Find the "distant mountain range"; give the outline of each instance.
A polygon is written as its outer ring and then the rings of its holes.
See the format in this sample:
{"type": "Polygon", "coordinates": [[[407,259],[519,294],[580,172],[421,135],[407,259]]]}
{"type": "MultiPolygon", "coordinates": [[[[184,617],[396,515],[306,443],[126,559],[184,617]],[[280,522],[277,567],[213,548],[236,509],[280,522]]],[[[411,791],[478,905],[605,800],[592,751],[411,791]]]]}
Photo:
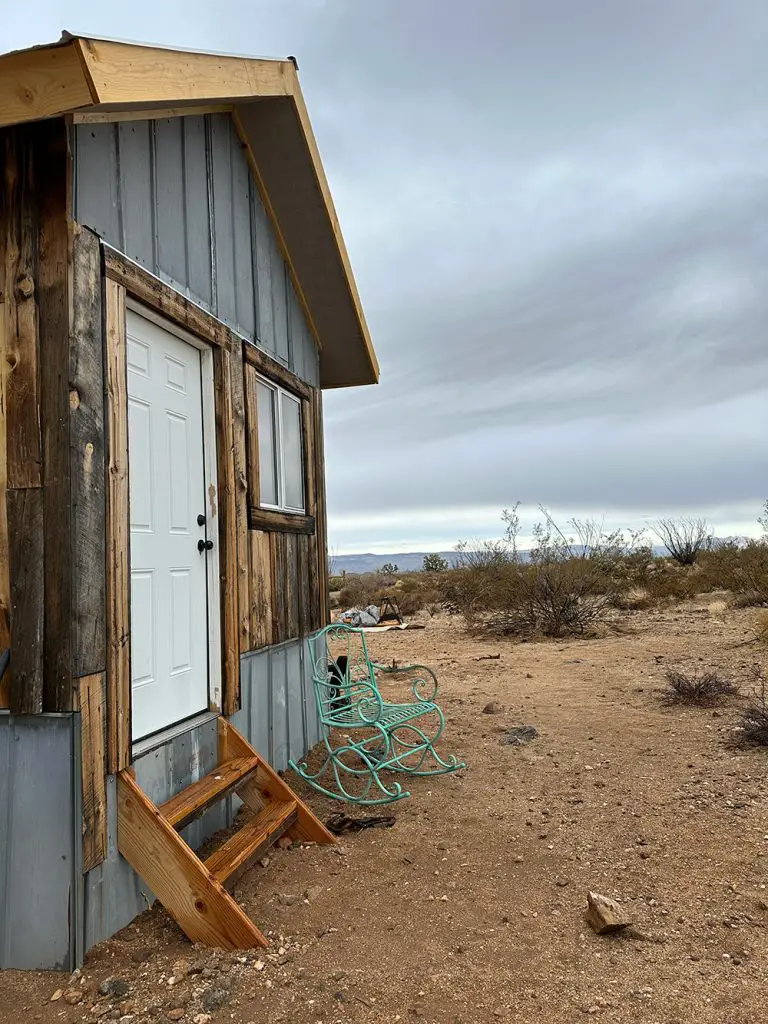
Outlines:
{"type": "MultiPolygon", "coordinates": [[[[389,554],[380,554],[366,553],[332,556],[330,570],[332,575],[339,575],[345,572],[355,574],[377,572],[384,564],[394,564],[400,572],[417,571],[423,569],[423,561],[427,552],[401,552],[389,554]]],[[[455,550],[432,553],[437,554],[446,560],[450,566],[454,566],[459,556],[455,550]]],[[[743,546],[749,541],[746,537],[715,538],[720,544],[730,542],[743,546]]],[[[662,546],[654,546],[653,551],[655,556],[660,557],[668,554],[662,546]]],[[[525,560],[527,552],[521,550],[520,554],[525,560]]]]}

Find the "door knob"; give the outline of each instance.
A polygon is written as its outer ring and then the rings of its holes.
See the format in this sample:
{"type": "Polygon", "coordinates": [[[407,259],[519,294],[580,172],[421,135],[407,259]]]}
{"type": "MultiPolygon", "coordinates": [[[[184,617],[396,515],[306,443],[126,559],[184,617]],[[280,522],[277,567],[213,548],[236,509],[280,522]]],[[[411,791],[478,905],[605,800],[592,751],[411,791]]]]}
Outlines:
{"type": "Polygon", "coordinates": [[[205,551],[209,551],[213,549],[214,545],[212,540],[206,540],[200,539],[197,543],[198,552],[202,553],[205,551]]]}
{"type": "Polygon", "coordinates": [[[206,523],[206,518],[204,514],[198,514],[197,519],[197,525],[201,527],[205,525],[206,523]]]}

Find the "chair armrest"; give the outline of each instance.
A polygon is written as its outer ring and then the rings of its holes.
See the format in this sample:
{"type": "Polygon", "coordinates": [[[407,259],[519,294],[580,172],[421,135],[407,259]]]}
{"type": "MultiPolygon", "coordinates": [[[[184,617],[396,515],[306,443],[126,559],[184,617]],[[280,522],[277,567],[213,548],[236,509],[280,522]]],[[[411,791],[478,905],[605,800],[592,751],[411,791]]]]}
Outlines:
{"type": "Polygon", "coordinates": [[[435,674],[430,668],[420,665],[400,666],[394,667],[377,663],[371,663],[375,670],[393,675],[411,675],[411,688],[415,698],[419,701],[425,701],[430,702],[436,699],[438,692],[438,684],[435,674]]]}

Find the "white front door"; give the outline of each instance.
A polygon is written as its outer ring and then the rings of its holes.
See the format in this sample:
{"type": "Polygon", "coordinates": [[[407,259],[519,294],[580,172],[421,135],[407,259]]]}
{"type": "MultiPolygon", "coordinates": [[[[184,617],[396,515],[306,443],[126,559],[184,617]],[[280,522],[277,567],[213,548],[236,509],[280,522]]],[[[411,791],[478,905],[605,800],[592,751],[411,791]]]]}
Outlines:
{"type": "Polygon", "coordinates": [[[132,733],[134,741],[209,708],[208,676],[209,651],[206,550],[199,551],[198,544],[207,540],[201,351],[131,310],[127,312],[127,365],[130,502],[132,733]]]}

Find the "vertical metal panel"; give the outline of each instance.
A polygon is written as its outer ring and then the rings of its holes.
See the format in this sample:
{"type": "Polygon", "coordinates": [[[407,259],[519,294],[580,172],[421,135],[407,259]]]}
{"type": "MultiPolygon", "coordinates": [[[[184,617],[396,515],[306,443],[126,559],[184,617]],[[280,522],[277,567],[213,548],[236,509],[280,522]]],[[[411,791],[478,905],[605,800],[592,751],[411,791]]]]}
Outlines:
{"type": "Polygon", "coordinates": [[[77,917],[73,904],[75,859],[73,715],[52,715],[17,718],[0,713],[0,968],[38,969],[43,968],[73,969],[75,956],[74,921],[77,917]]]}
{"type": "Polygon", "coordinates": [[[278,770],[283,770],[287,765],[289,759],[288,734],[287,675],[287,657],[285,647],[276,647],[272,652],[271,665],[271,742],[270,763],[278,770]]]}
{"type": "Polygon", "coordinates": [[[232,197],[232,161],[230,119],[226,114],[211,115],[211,170],[213,186],[213,221],[216,240],[216,312],[218,317],[232,327],[237,327],[237,313],[233,234],[234,234],[232,197]]]}
{"type": "Polygon", "coordinates": [[[294,644],[285,649],[286,667],[286,689],[287,711],[288,743],[289,757],[294,760],[301,758],[306,749],[306,729],[302,672],[302,644],[294,644]]]}
{"type": "Polygon", "coordinates": [[[187,260],[188,276],[185,281],[192,296],[196,296],[203,305],[210,308],[212,300],[212,247],[208,184],[208,155],[206,137],[206,122],[202,115],[182,118],[184,134],[184,176],[187,260]]]}
{"type": "Polygon", "coordinates": [[[153,123],[146,121],[128,121],[119,125],[119,157],[120,193],[123,209],[123,240],[125,249],[132,253],[132,258],[151,271],[155,266],[154,182],[153,177],[153,123]]]}
{"type": "Polygon", "coordinates": [[[306,736],[306,748],[310,749],[321,740],[322,736],[314,691],[312,650],[308,639],[302,640],[302,679],[306,736]]]}
{"type": "Polygon", "coordinates": [[[188,283],[186,263],[186,221],[183,184],[184,180],[184,153],[182,137],[182,121],[179,117],[155,121],[155,183],[156,201],[157,259],[158,269],[170,280],[184,286],[188,283]]]}
{"type": "Polygon", "coordinates": [[[291,283],[273,231],[229,115],[217,114],[150,121],[129,121],[116,125],[77,124],[75,131],[75,217],[121,251],[216,314],[225,323],[291,368],[301,379],[316,387],[319,382],[319,356],[291,283]]]}
{"type": "Polygon", "coordinates": [[[76,126],[75,196],[76,210],[85,212],[86,216],[77,218],[116,247],[123,248],[121,228],[117,141],[117,129],[115,124],[85,124],[76,126]]]}

